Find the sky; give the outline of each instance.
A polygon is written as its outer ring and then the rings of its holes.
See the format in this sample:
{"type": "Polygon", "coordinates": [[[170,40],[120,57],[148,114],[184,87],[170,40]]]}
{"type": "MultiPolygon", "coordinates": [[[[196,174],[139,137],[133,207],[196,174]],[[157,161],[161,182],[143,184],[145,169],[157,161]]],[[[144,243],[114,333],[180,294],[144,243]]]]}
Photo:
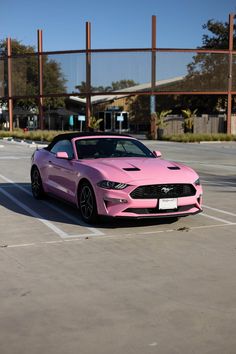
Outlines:
{"type": "Polygon", "coordinates": [[[85,49],[85,32],[86,21],[91,22],[91,43],[93,49],[128,48],[146,48],[151,47],[151,21],[152,15],[156,15],[157,21],[157,48],[195,48],[202,45],[202,36],[207,33],[202,27],[210,18],[227,23],[229,13],[236,13],[236,0],[121,0],[117,1],[111,0],[8,0],[0,0],[1,15],[0,20],[0,40],[10,37],[20,40],[23,44],[37,46],[37,29],[43,29],[43,51],[76,50],[85,49]]]}

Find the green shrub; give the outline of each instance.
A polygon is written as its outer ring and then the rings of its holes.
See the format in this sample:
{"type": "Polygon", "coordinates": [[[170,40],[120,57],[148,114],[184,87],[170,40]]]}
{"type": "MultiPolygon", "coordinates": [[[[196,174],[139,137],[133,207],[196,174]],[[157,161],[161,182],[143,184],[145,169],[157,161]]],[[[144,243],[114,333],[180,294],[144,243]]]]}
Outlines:
{"type": "Polygon", "coordinates": [[[187,133],[185,134],[173,135],[169,135],[164,137],[164,140],[170,141],[181,142],[192,142],[211,141],[236,141],[236,135],[229,135],[221,133],[219,134],[199,134],[187,133]]]}
{"type": "Polygon", "coordinates": [[[24,131],[20,129],[15,129],[17,130],[13,130],[13,132],[5,131],[0,130],[0,138],[6,138],[11,137],[17,139],[29,141],[33,141],[50,142],[54,137],[55,136],[63,132],[61,131],[50,131],[44,130],[28,131],[24,132],[24,131]]]}
{"type": "MultiPolygon", "coordinates": [[[[12,132],[0,130],[0,138],[10,138],[10,137],[22,140],[31,141],[51,142],[53,138],[57,135],[62,133],[62,131],[56,131],[40,130],[24,132],[24,131],[20,129],[16,129],[12,132]]],[[[186,142],[184,143],[190,142],[213,141],[236,141],[236,135],[229,135],[221,133],[219,134],[202,134],[184,133],[186,134],[172,135],[167,135],[163,137],[163,140],[177,142],[186,142]]],[[[150,138],[149,134],[146,138],[150,138]]]]}

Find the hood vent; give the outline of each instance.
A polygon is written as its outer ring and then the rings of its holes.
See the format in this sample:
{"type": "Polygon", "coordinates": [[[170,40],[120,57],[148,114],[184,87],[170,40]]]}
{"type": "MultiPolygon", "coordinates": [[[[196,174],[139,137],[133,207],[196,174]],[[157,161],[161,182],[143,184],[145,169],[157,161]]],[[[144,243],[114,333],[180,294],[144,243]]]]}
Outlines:
{"type": "Polygon", "coordinates": [[[140,169],[136,167],[132,167],[130,168],[123,168],[123,170],[128,171],[140,171],[140,169]]]}
{"type": "Polygon", "coordinates": [[[179,170],[181,169],[177,166],[168,166],[167,168],[170,170],[179,170]]]}

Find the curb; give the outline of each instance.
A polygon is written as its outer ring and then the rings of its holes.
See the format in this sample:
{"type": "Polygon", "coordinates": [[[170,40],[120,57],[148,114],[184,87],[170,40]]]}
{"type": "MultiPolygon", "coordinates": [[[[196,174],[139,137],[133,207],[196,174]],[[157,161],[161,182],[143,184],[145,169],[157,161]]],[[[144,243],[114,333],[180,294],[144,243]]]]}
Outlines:
{"type": "Polygon", "coordinates": [[[5,138],[1,138],[0,140],[6,141],[12,143],[19,144],[23,144],[29,147],[30,148],[34,148],[43,147],[41,148],[48,146],[48,143],[43,142],[39,141],[35,141],[19,139],[11,137],[3,137],[5,138]]]}

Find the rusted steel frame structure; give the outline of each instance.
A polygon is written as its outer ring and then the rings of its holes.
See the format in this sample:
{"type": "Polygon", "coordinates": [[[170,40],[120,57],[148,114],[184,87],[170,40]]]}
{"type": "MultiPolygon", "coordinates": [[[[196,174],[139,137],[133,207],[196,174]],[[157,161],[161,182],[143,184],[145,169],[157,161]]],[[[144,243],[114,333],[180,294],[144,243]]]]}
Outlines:
{"type": "Polygon", "coordinates": [[[91,110],[91,51],[90,53],[91,47],[91,24],[90,22],[86,22],[86,88],[87,92],[86,97],[86,130],[88,130],[90,126],[91,110]]]}
{"type": "MultiPolygon", "coordinates": [[[[181,94],[188,95],[203,95],[207,94],[212,95],[227,95],[228,91],[188,91],[154,91],[155,81],[155,73],[156,67],[153,58],[153,53],[164,52],[175,53],[179,52],[180,53],[193,53],[200,54],[198,53],[215,54],[221,54],[236,55],[236,50],[229,51],[228,49],[223,50],[211,49],[194,49],[162,48],[128,48],[126,49],[96,49],[64,51],[59,51],[43,52],[42,55],[70,54],[86,54],[86,61],[87,65],[86,68],[86,79],[87,83],[86,87],[89,87],[90,89],[83,93],[83,95],[88,95],[92,96],[101,95],[107,95],[109,92],[93,91],[91,90],[91,55],[94,53],[112,53],[119,52],[117,53],[134,52],[147,52],[151,53],[152,66],[151,81],[150,89],[143,91],[129,91],[129,95],[166,95],[164,94],[173,95],[181,94]]],[[[52,94],[43,94],[40,96],[44,97],[79,96],[81,93],[70,92],[72,93],[52,94]]],[[[119,91],[117,90],[112,93],[119,95],[123,95],[125,91],[119,91]]],[[[36,96],[14,96],[14,98],[21,98],[34,97],[36,96]]],[[[236,96],[236,91],[232,91],[232,79],[231,81],[231,94],[236,96]]],[[[231,58],[231,73],[232,71],[232,56],[231,58]]],[[[17,57],[23,56],[25,55],[17,55],[17,57]]]]}
{"type": "MultiPolygon", "coordinates": [[[[232,95],[236,95],[236,91],[232,91],[232,65],[233,55],[236,55],[236,51],[233,50],[233,34],[235,14],[229,14],[229,48],[224,50],[202,49],[156,48],[156,16],[152,17],[152,48],[137,48],[115,49],[91,49],[91,25],[88,21],[86,24],[86,50],[75,50],[59,51],[43,52],[42,35],[42,31],[38,29],[38,53],[39,85],[39,91],[38,95],[30,95],[12,96],[12,63],[11,42],[10,38],[7,39],[7,55],[8,77],[8,97],[2,97],[8,100],[9,118],[9,127],[11,131],[13,128],[13,99],[22,98],[37,98],[39,105],[40,127],[43,130],[43,97],[60,97],[79,96],[79,93],[44,94],[43,89],[43,56],[46,55],[65,54],[80,53],[86,54],[86,92],[82,92],[86,97],[86,113],[87,119],[86,126],[88,129],[91,112],[91,96],[102,95],[107,95],[107,92],[96,92],[92,91],[91,82],[91,57],[92,53],[110,53],[115,52],[119,53],[132,52],[147,52],[151,53],[151,81],[150,90],[140,91],[129,91],[127,95],[147,95],[151,96],[166,95],[227,95],[228,99],[227,118],[227,133],[231,133],[231,121],[232,95]],[[155,91],[156,69],[156,52],[168,52],[172,53],[181,52],[208,53],[229,54],[228,86],[228,91],[155,91]]],[[[124,95],[124,91],[113,91],[114,94],[119,95],[124,95]]],[[[13,56],[16,57],[25,57],[25,55],[25,54],[13,56]]],[[[35,53],[27,54],[27,56],[36,54],[35,53]]]]}
{"type": "Polygon", "coordinates": [[[13,129],[13,107],[12,88],[12,53],[11,38],[7,38],[7,58],[8,76],[8,103],[9,121],[9,130],[12,131],[13,129]]]}
{"type": "Polygon", "coordinates": [[[151,67],[151,88],[152,92],[154,92],[156,83],[156,16],[152,16],[152,50],[151,67]]]}
{"type": "Polygon", "coordinates": [[[150,116],[151,134],[154,139],[158,138],[157,137],[156,120],[156,97],[153,93],[155,91],[156,81],[156,16],[152,16],[152,41],[151,46],[152,44],[151,59],[151,88],[152,94],[150,96],[150,116]]]}
{"type": "Polygon", "coordinates": [[[230,14],[229,17],[229,64],[228,83],[228,97],[227,102],[228,100],[227,109],[227,133],[230,134],[231,132],[231,122],[232,102],[232,71],[233,51],[233,40],[234,20],[235,16],[234,14],[230,14]]]}
{"type": "Polygon", "coordinates": [[[38,63],[39,83],[39,89],[38,87],[39,93],[38,101],[39,117],[39,123],[40,129],[44,129],[43,109],[43,55],[43,43],[42,30],[38,30],[37,32],[38,44],[38,63]]]}

